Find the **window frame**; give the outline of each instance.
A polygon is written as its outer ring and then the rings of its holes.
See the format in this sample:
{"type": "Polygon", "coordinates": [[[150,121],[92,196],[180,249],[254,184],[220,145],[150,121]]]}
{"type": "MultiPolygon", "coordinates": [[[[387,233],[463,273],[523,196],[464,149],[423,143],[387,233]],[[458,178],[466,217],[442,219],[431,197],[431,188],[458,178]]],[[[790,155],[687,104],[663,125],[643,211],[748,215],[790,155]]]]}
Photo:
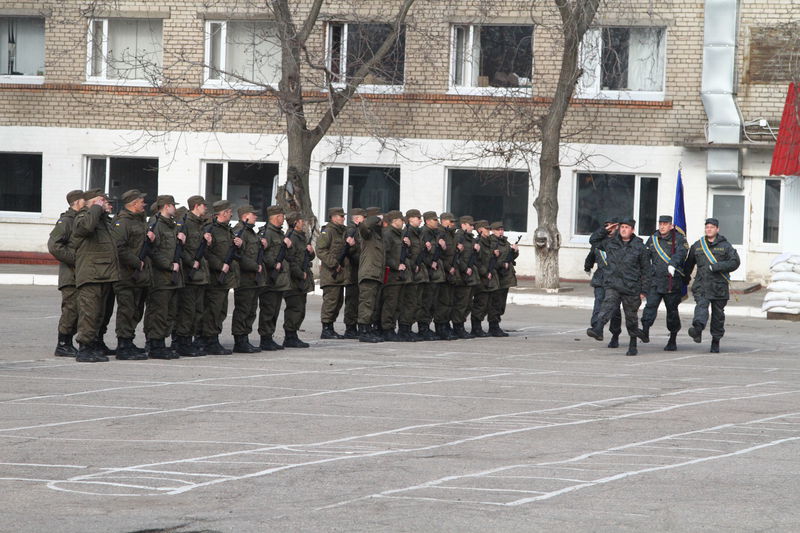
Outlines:
{"type": "MultiPolygon", "coordinates": [[[[472,54],[474,49],[475,29],[484,26],[516,26],[527,27],[527,24],[451,24],[450,31],[450,55],[448,79],[448,94],[461,95],[516,97],[530,97],[533,93],[533,80],[531,76],[531,87],[483,87],[468,85],[456,85],[455,80],[457,57],[457,30],[462,28],[467,30],[467,34],[465,46],[469,53],[464,59],[465,67],[462,76],[466,79],[472,76],[474,65],[472,54]]],[[[534,72],[535,56],[534,52],[535,26],[530,24],[531,32],[531,54],[532,58],[531,69],[532,77],[534,72]]]]}
{"type": "Polygon", "coordinates": [[[661,175],[654,173],[637,173],[609,171],[595,172],[597,171],[576,171],[573,173],[572,214],[570,222],[571,236],[570,242],[575,243],[584,243],[588,244],[591,234],[581,234],[577,233],[578,217],[578,177],[585,174],[613,174],[634,176],[634,187],[633,212],[629,214],[637,223],[634,233],[645,240],[650,235],[641,235],[639,232],[639,216],[641,197],[642,179],[656,179],[658,184],[661,185],[661,175]]]}
{"type": "Polygon", "coordinates": [[[765,242],[763,239],[764,227],[763,212],[761,217],[757,217],[759,221],[755,228],[752,228],[757,231],[756,238],[751,240],[750,250],[761,252],[778,252],[783,251],[784,232],[782,220],[784,215],[786,187],[785,186],[785,179],[777,177],[767,177],[762,180],[764,184],[760,187],[762,196],[761,199],[761,208],[766,212],[767,181],[776,181],[780,182],[779,208],[778,231],[778,242],[765,242]]]}
{"type": "MultiPolygon", "coordinates": [[[[332,46],[333,33],[332,28],[337,25],[342,25],[342,30],[339,69],[339,80],[343,77],[346,80],[347,76],[348,33],[350,25],[360,23],[353,22],[329,21],[325,26],[325,67],[330,73],[333,61],[332,46]]],[[[407,66],[405,53],[406,51],[406,42],[404,42],[403,53],[404,62],[403,67],[403,83],[390,85],[372,84],[361,83],[356,89],[356,93],[391,94],[402,94],[405,89],[406,74],[407,66]]],[[[335,89],[344,89],[347,85],[347,81],[335,81],[329,84],[335,89]]],[[[325,88],[327,91],[327,80],[325,80],[325,88]]],[[[379,23],[389,25],[391,23],[379,23]]]]}
{"type": "MultiPolygon", "coordinates": [[[[270,198],[275,199],[280,179],[280,162],[276,161],[260,160],[220,159],[203,159],[200,161],[201,165],[200,194],[205,197],[205,192],[207,188],[208,168],[209,164],[222,164],[222,185],[221,200],[228,200],[227,196],[229,183],[229,163],[258,164],[263,164],[276,165],[279,170],[274,179],[270,198]]],[[[259,227],[267,221],[259,219],[259,221],[255,224],[259,227]]],[[[231,220],[239,220],[236,218],[235,205],[234,207],[234,218],[231,220]]],[[[207,207],[211,210],[211,204],[207,207]]]]}
{"type": "MultiPolygon", "coordinates": [[[[328,171],[331,169],[340,169],[343,171],[342,180],[342,200],[341,205],[346,212],[349,217],[349,210],[348,208],[350,200],[349,196],[350,186],[349,180],[350,174],[350,167],[386,169],[396,169],[400,171],[400,180],[402,183],[402,167],[398,165],[364,164],[349,164],[334,163],[323,165],[321,171],[323,178],[321,181],[320,194],[320,206],[327,206],[328,171]]],[[[403,185],[399,184],[398,189],[403,185]]],[[[326,212],[324,216],[328,216],[326,212]]],[[[402,192],[398,190],[398,193],[402,192]]]]}
{"type": "MultiPolygon", "coordinates": [[[[92,160],[105,160],[105,172],[103,190],[104,194],[110,194],[110,181],[111,159],[153,159],[160,162],[159,156],[131,156],[125,155],[111,156],[105,155],[83,154],[84,166],[82,180],[82,186],[84,190],[90,189],[92,160]]],[[[148,198],[148,204],[156,200],[154,198],[148,198]]],[[[158,189],[160,179],[157,177],[156,185],[158,189]]],[[[115,200],[122,200],[119,198],[115,200]]]]}
{"type": "MultiPolygon", "coordinates": [[[[45,83],[46,69],[44,75],[22,75],[0,74],[0,84],[41,85],[45,83]]],[[[6,15],[0,14],[0,18],[17,19],[39,19],[43,21],[43,38],[45,43],[45,47],[44,51],[45,55],[44,59],[46,60],[46,26],[47,20],[45,17],[37,16],[26,16],[6,15]]]]}
{"type": "Polygon", "coordinates": [[[239,80],[228,80],[225,72],[227,68],[227,43],[228,23],[233,22],[264,22],[277,24],[274,20],[261,18],[263,19],[232,20],[218,19],[209,19],[204,22],[204,49],[203,80],[202,89],[262,90],[267,87],[278,91],[279,82],[258,84],[239,80]],[[220,24],[220,75],[219,79],[213,79],[209,76],[213,70],[211,63],[211,50],[212,42],[211,24],[220,24]]]}
{"type": "Polygon", "coordinates": [[[6,154],[23,155],[39,155],[42,159],[41,163],[42,167],[40,172],[42,173],[41,179],[42,181],[39,193],[40,197],[40,211],[24,211],[0,210],[0,220],[16,218],[38,218],[42,216],[44,212],[44,177],[45,157],[43,152],[27,151],[0,151],[0,153],[6,154]]]}
{"type": "Polygon", "coordinates": [[[660,102],[666,100],[666,87],[668,60],[668,31],[666,26],[624,25],[593,26],[585,34],[579,48],[579,66],[594,73],[594,82],[590,85],[585,83],[585,75],[578,80],[575,91],[576,98],[585,99],[592,99],[646,101],[660,102]],[[662,89],[658,91],[610,90],[602,90],[602,58],[603,48],[602,29],[613,28],[635,29],[639,28],[658,29],[662,31],[661,61],[663,65],[663,70],[661,84],[662,89]],[[593,41],[593,46],[598,52],[599,57],[595,58],[595,65],[590,69],[586,64],[587,47],[591,44],[586,41],[593,41]]]}
{"type": "Polygon", "coordinates": [[[158,20],[162,22],[162,43],[161,47],[162,61],[161,69],[163,69],[163,54],[164,50],[163,19],[158,17],[148,18],[104,17],[93,17],[88,19],[87,40],[86,73],[86,79],[85,84],[90,85],[128,86],[135,87],[152,87],[156,86],[151,81],[144,79],[122,79],[108,78],[108,50],[109,34],[108,29],[110,20],[118,19],[121,20],[158,20]],[[97,76],[92,74],[92,67],[95,59],[93,55],[94,47],[94,36],[93,27],[95,22],[102,22],[103,28],[103,33],[101,47],[102,51],[101,64],[101,75],[97,76]]]}

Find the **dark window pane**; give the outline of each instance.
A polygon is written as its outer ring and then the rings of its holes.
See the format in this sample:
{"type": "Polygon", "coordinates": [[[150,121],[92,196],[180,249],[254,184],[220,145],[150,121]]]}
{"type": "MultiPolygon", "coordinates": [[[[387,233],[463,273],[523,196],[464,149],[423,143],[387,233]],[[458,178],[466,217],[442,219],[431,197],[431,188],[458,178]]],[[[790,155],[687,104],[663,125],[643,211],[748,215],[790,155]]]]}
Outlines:
{"type": "Polygon", "coordinates": [[[147,194],[145,200],[148,205],[154,202],[158,194],[158,159],[142,158],[110,158],[109,193],[113,200],[114,213],[118,212],[121,207],[121,202],[120,198],[124,192],[135,188],[147,194]]]}
{"type": "Polygon", "coordinates": [[[719,220],[720,226],[720,232],[732,245],[739,245],[743,244],[744,223],[744,196],[738,195],[715,195],[713,201],[713,216],[719,220]]]}
{"type": "Polygon", "coordinates": [[[107,158],[95,158],[89,160],[90,167],[89,172],[89,183],[87,189],[94,189],[98,188],[105,191],[106,187],[106,172],[107,158]]]}
{"type": "Polygon", "coordinates": [[[331,59],[330,70],[334,77],[334,81],[340,81],[342,54],[342,44],[343,24],[330,24],[329,28],[330,36],[330,55],[331,59]]]}
{"type": "MultiPolygon", "coordinates": [[[[386,24],[348,24],[347,51],[347,74],[348,78],[352,77],[361,66],[372,58],[386,40],[391,32],[391,27],[386,24]]],[[[376,66],[372,68],[364,81],[365,84],[376,85],[402,85],[404,80],[404,58],[405,32],[404,27],[400,32],[392,48],[376,66]]]]}
{"type": "Polygon", "coordinates": [[[359,167],[349,167],[349,199],[347,211],[354,207],[366,208],[373,206],[380,207],[383,212],[399,208],[400,190],[400,168],[359,167]]]}
{"type": "Polygon", "coordinates": [[[206,184],[204,197],[208,204],[209,210],[213,203],[222,199],[223,173],[223,164],[219,163],[208,163],[206,166],[206,184]]]}
{"type": "Polygon", "coordinates": [[[577,175],[577,199],[576,222],[576,234],[583,235],[589,235],[604,223],[608,217],[627,217],[632,216],[634,209],[635,175],[613,174],[587,174],[583,173],[577,175]]]}
{"type": "Polygon", "coordinates": [[[602,87],[604,89],[618,90],[628,88],[628,61],[629,51],[630,29],[626,28],[602,28],[602,87]]]}
{"type": "Polygon", "coordinates": [[[450,171],[449,189],[450,209],[456,216],[472,215],[476,220],[485,219],[490,222],[503,221],[506,230],[523,232],[527,230],[529,177],[527,172],[475,170],[454,169],[450,171]]]}
{"type": "MultiPolygon", "coordinates": [[[[532,67],[532,42],[533,28],[529,26],[481,26],[478,31],[480,32],[480,76],[485,76],[491,87],[519,87],[530,86],[532,67]]],[[[482,85],[480,79],[478,85],[482,85]]]]}
{"type": "Polygon", "coordinates": [[[232,202],[234,206],[234,218],[237,218],[236,207],[251,204],[256,208],[260,220],[266,220],[266,208],[273,203],[272,193],[274,181],[278,173],[278,165],[270,163],[259,163],[229,162],[228,167],[228,183],[226,199],[232,202]]]}
{"type": "Polygon", "coordinates": [[[645,237],[656,232],[657,221],[658,178],[641,178],[639,205],[639,213],[637,223],[636,233],[645,237]]]}
{"type": "Polygon", "coordinates": [[[343,186],[344,168],[329,168],[326,172],[326,191],[325,198],[326,200],[325,211],[320,215],[327,220],[327,213],[330,208],[337,207],[342,207],[343,193],[343,186]]]}
{"type": "Polygon", "coordinates": [[[0,211],[41,212],[42,172],[42,154],[24,154],[0,153],[0,211]]]}
{"type": "Polygon", "coordinates": [[[779,243],[780,206],[781,180],[770,180],[765,180],[765,197],[763,227],[763,243],[779,243]]]}

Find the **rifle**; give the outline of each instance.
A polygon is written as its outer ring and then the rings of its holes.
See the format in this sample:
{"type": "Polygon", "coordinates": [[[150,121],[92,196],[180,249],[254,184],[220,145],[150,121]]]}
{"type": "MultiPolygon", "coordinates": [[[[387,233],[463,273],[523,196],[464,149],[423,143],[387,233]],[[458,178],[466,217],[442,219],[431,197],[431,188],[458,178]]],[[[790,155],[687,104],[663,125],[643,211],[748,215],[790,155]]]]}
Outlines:
{"type": "Polygon", "coordinates": [[[198,268],[192,267],[188,273],[188,279],[191,281],[196,273],[199,269],[201,260],[204,258],[208,243],[205,238],[205,234],[210,234],[211,232],[212,222],[203,227],[201,241],[196,251],[192,262],[198,262],[198,268]]]}
{"type": "Polygon", "coordinates": [[[137,282],[140,278],[144,268],[144,260],[151,254],[152,244],[147,234],[154,231],[160,217],[160,213],[156,213],[154,216],[152,221],[149,225],[144,237],[143,243],[137,256],[140,262],[140,267],[132,273],[132,279],[137,282]]]}
{"type": "MultiPolygon", "coordinates": [[[[176,286],[179,282],[179,278],[181,270],[183,247],[184,246],[180,239],[176,239],[176,245],[173,257],[173,263],[177,263],[179,266],[179,271],[174,271],[173,269],[171,283],[176,286]]],[[[185,239],[185,233],[183,230],[183,225],[185,224],[188,213],[183,216],[182,221],[178,225],[180,229],[177,234],[183,233],[185,239]]]]}
{"type": "MultiPolygon", "coordinates": [[[[509,270],[511,265],[513,261],[513,256],[514,252],[513,248],[510,248],[505,258],[504,259],[503,263],[507,265],[504,269],[505,270],[509,270]]],[[[520,241],[523,235],[519,235],[515,243],[516,246],[520,241]]]]}
{"type": "Polygon", "coordinates": [[[499,249],[499,241],[495,241],[491,246],[490,251],[491,256],[488,265],[488,270],[487,274],[491,274],[495,270],[498,256],[493,252],[499,249]]]}
{"type": "Polygon", "coordinates": [[[263,264],[263,260],[265,248],[260,241],[263,237],[265,239],[267,224],[264,224],[259,230],[257,234],[259,241],[259,246],[257,255],[256,260],[256,264],[262,267],[260,271],[256,275],[256,282],[259,283],[263,278],[266,269],[266,265],[263,264]]]}
{"type": "MultiPolygon", "coordinates": [[[[402,234],[401,239],[401,249],[399,261],[399,265],[405,263],[407,259],[410,247],[406,245],[405,240],[407,238],[409,238],[409,228],[408,224],[407,224],[402,234]]],[[[401,281],[405,281],[405,275],[404,271],[400,271],[398,278],[401,281]]]]}
{"type": "MultiPolygon", "coordinates": [[[[347,238],[354,238],[357,231],[357,226],[353,226],[348,229],[345,235],[345,243],[337,259],[337,263],[342,267],[344,266],[344,261],[350,249],[350,245],[346,241],[347,238]]],[[[337,277],[338,273],[335,269],[332,273],[332,278],[334,279],[337,277]]],[[[354,261],[351,259],[353,266],[356,266],[354,261]]]]}
{"type": "MultiPolygon", "coordinates": [[[[278,252],[275,263],[276,266],[284,261],[286,257],[287,249],[286,243],[282,240],[281,246],[278,252]]],[[[279,269],[273,268],[270,273],[270,277],[273,282],[276,281],[281,272],[279,269]]],[[[295,230],[295,226],[291,225],[284,237],[286,239],[291,237],[295,230]]]]}
{"type": "Polygon", "coordinates": [[[313,228],[306,245],[306,249],[304,251],[304,256],[302,266],[302,270],[304,273],[309,272],[311,263],[311,254],[308,249],[308,246],[312,243],[314,230],[313,232],[313,228]]]}
{"type": "MultiPolygon", "coordinates": [[[[468,259],[467,264],[467,269],[472,269],[474,272],[475,261],[476,263],[476,256],[477,252],[474,248],[474,243],[473,241],[471,248],[471,253],[468,259]]],[[[466,242],[464,238],[464,243],[466,242]]]]}
{"type": "MultiPolygon", "coordinates": [[[[226,255],[223,265],[231,265],[236,256],[237,248],[235,244],[231,243],[226,255]]],[[[241,238],[244,231],[248,228],[252,228],[254,226],[242,221],[242,228],[238,232],[234,234],[234,239],[241,238]]],[[[218,277],[218,281],[220,284],[224,283],[227,273],[228,272],[222,271],[218,277]]]]}

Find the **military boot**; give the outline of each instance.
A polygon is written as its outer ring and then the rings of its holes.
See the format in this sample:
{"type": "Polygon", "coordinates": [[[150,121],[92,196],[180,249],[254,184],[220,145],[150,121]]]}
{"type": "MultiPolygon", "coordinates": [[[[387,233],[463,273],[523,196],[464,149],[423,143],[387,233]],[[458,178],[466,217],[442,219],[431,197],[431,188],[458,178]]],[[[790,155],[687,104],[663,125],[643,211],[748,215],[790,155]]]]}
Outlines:
{"type": "MultiPolygon", "coordinates": [[[[471,339],[475,337],[472,334],[466,330],[463,322],[459,323],[453,322],[452,331],[457,339],[471,339]]],[[[445,328],[450,330],[449,325],[445,328]]]]}
{"type": "Polygon", "coordinates": [[[201,355],[192,343],[191,337],[185,336],[178,336],[176,340],[173,344],[179,357],[196,357],[201,355]]]}
{"type": "Polygon", "coordinates": [[[133,343],[133,339],[123,338],[119,337],[116,352],[116,360],[146,360],[148,355],[141,353],[133,343]]]}
{"type": "Polygon", "coordinates": [[[397,339],[398,342],[416,342],[417,340],[411,329],[410,325],[399,324],[398,328],[397,339]]]}
{"type": "Polygon", "coordinates": [[[259,347],[254,346],[250,343],[247,335],[234,335],[235,344],[232,351],[235,353],[256,353],[261,351],[259,347]]]}
{"type": "Polygon", "coordinates": [[[291,331],[285,330],[285,333],[283,345],[284,348],[308,348],[311,346],[309,344],[299,339],[296,331],[291,331]]]}
{"type": "Polygon", "coordinates": [[[664,346],[664,351],[676,351],[677,349],[676,340],[677,336],[677,332],[671,332],[669,338],[668,343],[664,346]]]}
{"type": "Polygon", "coordinates": [[[377,337],[372,334],[370,330],[370,326],[365,324],[358,324],[357,329],[359,334],[358,338],[359,342],[375,343],[382,342],[377,337]]]}
{"type": "Polygon", "coordinates": [[[96,348],[101,351],[104,356],[115,355],[117,350],[113,350],[107,346],[102,338],[98,338],[94,343],[96,348]]]}
{"type": "Polygon", "coordinates": [[[649,325],[648,327],[644,327],[640,329],[636,335],[643,343],[649,343],[650,339],[649,338],[649,325]]]}
{"type": "Polygon", "coordinates": [[[458,340],[459,338],[451,327],[449,322],[446,322],[441,325],[443,326],[444,340],[450,341],[453,340],[458,340]]]}
{"type": "Polygon", "coordinates": [[[603,331],[594,327],[589,327],[586,332],[589,337],[593,338],[598,341],[602,341],[603,339],[603,331]]]}
{"type": "Polygon", "coordinates": [[[206,338],[201,336],[196,336],[192,343],[192,347],[197,354],[197,356],[204,356],[208,354],[205,348],[206,344],[206,338]]]}
{"type": "Polygon", "coordinates": [[[58,333],[58,340],[56,348],[54,352],[54,356],[67,357],[76,357],[77,353],[76,349],[72,343],[72,335],[58,333]]]}
{"type": "Polygon", "coordinates": [[[173,353],[171,349],[167,347],[164,339],[151,339],[149,342],[149,348],[148,357],[151,359],[163,359],[165,360],[174,358],[173,353]]]}
{"type": "Polygon", "coordinates": [[[205,350],[207,354],[212,355],[231,355],[232,351],[224,347],[219,341],[218,335],[207,337],[207,341],[205,346],[205,350]]]}
{"type": "Polygon", "coordinates": [[[711,346],[710,349],[710,353],[719,353],[720,351],[720,340],[716,338],[712,338],[711,346]]]}
{"type": "Polygon", "coordinates": [[[439,340],[439,335],[430,330],[430,324],[426,322],[421,322],[421,321],[417,323],[418,330],[418,334],[421,339],[425,341],[430,341],[439,340]]]}
{"type": "Polygon", "coordinates": [[[108,361],[108,358],[102,354],[102,352],[91,343],[89,344],[79,344],[79,348],[76,354],[76,362],[104,362],[108,361]]]}
{"type": "Polygon", "coordinates": [[[635,337],[631,337],[629,344],[629,347],[626,353],[626,356],[633,356],[638,355],[637,344],[637,337],[633,336],[635,337]]]}
{"type": "Polygon", "coordinates": [[[701,343],[702,341],[702,330],[693,326],[688,329],[688,332],[689,336],[693,339],[695,343],[701,343]]]}
{"type": "Polygon", "coordinates": [[[273,340],[272,336],[261,336],[260,341],[260,346],[259,346],[262,351],[273,351],[282,350],[283,346],[279,345],[273,340]]]}
{"type": "Polygon", "coordinates": [[[471,320],[471,327],[472,325],[471,333],[474,337],[483,338],[489,337],[489,334],[482,329],[481,321],[473,318],[471,320]]]}
{"type": "Polygon", "coordinates": [[[493,337],[507,337],[509,336],[505,331],[500,328],[499,322],[493,322],[489,324],[489,334],[493,337]]]}
{"type": "Polygon", "coordinates": [[[381,335],[384,341],[389,342],[400,342],[400,339],[394,328],[386,330],[383,330],[381,335]]]}
{"type": "Polygon", "coordinates": [[[322,331],[319,339],[327,340],[332,339],[342,339],[347,337],[339,334],[335,331],[332,323],[322,323],[322,331]]]}
{"type": "Polygon", "coordinates": [[[610,341],[608,344],[608,348],[618,348],[619,346],[619,333],[612,333],[612,336],[610,341]]]}
{"type": "Polygon", "coordinates": [[[344,333],[343,338],[348,339],[359,339],[359,335],[358,330],[356,325],[350,324],[352,325],[347,325],[344,333]]]}

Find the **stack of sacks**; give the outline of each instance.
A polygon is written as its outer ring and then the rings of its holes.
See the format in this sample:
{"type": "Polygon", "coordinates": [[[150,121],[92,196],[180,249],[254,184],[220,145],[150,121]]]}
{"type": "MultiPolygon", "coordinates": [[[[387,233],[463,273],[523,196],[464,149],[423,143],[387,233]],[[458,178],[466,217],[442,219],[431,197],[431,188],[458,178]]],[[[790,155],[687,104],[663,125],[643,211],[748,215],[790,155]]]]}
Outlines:
{"type": "Polygon", "coordinates": [[[800,314],[800,253],[787,253],[779,256],[773,260],[770,269],[772,273],[772,280],[768,287],[761,310],[775,313],[800,314]]]}

